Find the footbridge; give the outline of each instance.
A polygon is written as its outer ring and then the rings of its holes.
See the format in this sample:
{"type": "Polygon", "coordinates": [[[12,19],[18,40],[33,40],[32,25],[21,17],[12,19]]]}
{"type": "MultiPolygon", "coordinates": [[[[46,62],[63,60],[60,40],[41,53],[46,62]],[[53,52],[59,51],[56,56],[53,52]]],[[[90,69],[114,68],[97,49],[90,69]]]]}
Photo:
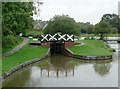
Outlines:
{"type": "Polygon", "coordinates": [[[57,33],[52,35],[50,34],[46,34],[45,36],[41,35],[40,34],[39,40],[42,42],[54,42],[58,41],[67,42],[74,42],[74,35],[72,34],[73,35],[63,34],[57,33]]]}
{"type": "Polygon", "coordinates": [[[74,35],[73,34],[71,35],[65,34],[58,33],[54,34],[47,34],[44,36],[45,35],[40,35],[39,39],[38,39],[41,43],[42,46],[50,48],[50,52],[53,53],[60,53],[64,51],[64,47],[65,48],[69,47],[74,46],[74,35]]]}

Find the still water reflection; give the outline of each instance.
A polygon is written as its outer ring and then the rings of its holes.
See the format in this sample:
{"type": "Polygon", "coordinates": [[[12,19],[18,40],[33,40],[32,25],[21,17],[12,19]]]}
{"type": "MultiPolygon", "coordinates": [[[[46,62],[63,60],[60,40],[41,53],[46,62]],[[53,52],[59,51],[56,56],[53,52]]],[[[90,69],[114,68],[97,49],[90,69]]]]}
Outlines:
{"type": "Polygon", "coordinates": [[[113,59],[111,60],[88,60],[80,60],[73,58],[68,57],[61,55],[54,55],[42,61],[29,66],[16,72],[7,78],[3,81],[3,87],[117,87],[118,83],[118,52],[115,52],[113,55],[113,59]]]}

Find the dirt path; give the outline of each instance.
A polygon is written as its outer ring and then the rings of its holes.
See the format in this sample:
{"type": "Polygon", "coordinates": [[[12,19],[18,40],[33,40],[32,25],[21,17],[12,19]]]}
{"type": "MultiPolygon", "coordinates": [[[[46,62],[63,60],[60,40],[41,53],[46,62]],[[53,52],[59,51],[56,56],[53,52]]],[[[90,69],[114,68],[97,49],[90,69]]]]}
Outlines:
{"type": "Polygon", "coordinates": [[[25,45],[26,45],[29,40],[28,38],[24,38],[24,41],[13,49],[3,54],[2,57],[3,58],[11,54],[12,54],[17,51],[25,45]]]}

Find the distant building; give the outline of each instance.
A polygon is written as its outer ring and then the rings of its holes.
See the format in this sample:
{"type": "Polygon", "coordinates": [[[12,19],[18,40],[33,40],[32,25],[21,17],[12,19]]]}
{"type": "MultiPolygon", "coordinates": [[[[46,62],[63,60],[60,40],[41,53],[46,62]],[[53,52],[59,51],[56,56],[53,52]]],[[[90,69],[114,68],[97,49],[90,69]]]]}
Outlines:
{"type": "Polygon", "coordinates": [[[34,22],[38,24],[34,24],[33,28],[34,26],[34,29],[40,29],[40,28],[44,29],[47,25],[48,21],[37,20],[33,20],[36,21],[34,22]]]}
{"type": "Polygon", "coordinates": [[[35,29],[39,29],[43,28],[39,23],[35,25],[34,28],[35,29]]]}
{"type": "Polygon", "coordinates": [[[120,0],[118,3],[118,13],[120,19],[120,0]]]}

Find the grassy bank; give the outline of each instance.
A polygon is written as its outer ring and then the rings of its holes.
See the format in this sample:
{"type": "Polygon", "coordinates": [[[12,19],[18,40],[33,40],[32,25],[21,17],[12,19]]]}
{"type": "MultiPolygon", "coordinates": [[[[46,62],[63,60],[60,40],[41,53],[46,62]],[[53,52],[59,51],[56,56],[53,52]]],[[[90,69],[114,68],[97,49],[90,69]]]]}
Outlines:
{"type": "Polygon", "coordinates": [[[31,60],[35,58],[41,57],[45,55],[48,49],[49,48],[47,48],[40,46],[35,46],[27,44],[17,52],[8,56],[3,59],[2,60],[2,64],[3,74],[7,71],[8,71],[14,67],[20,64],[20,62],[23,63],[27,61],[31,60]]]}
{"type": "Polygon", "coordinates": [[[77,42],[81,42],[85,43],[85,45],[79,46],[70,47],[69,49],[74,53],[72,54],[76,54],[86,56],[101,56],[112,55],[112,51],[111,48],[110,48],[101,40],[80,40],[77,42]]]}

